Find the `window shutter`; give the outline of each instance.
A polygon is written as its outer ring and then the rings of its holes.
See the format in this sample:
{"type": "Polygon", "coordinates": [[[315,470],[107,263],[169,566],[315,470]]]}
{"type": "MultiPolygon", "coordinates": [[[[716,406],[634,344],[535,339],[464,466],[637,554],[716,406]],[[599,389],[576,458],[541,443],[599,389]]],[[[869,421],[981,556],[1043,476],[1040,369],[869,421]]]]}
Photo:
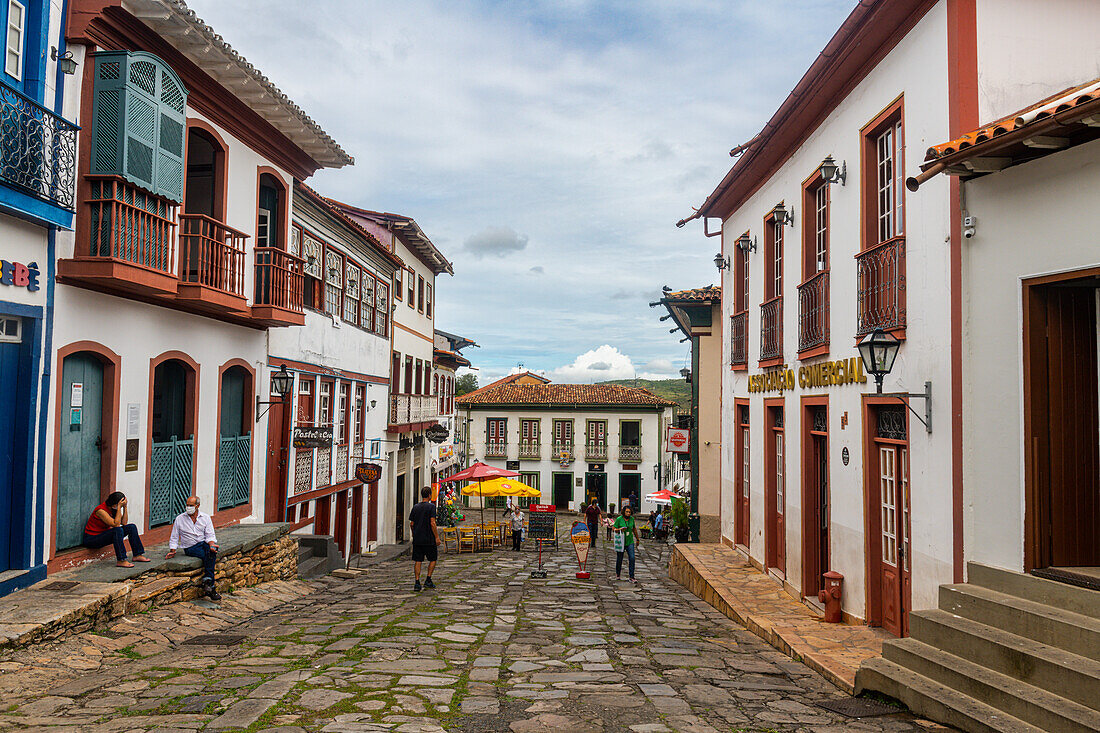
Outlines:
{"type": "Polygon", "coordinates": [[[149,53],[117,51],[95,54],[95,80],[93,94],[92,150],[90,170],[93,174],[118,175],[150,192],[178,203],[182,202],[184,136],[187,92],[173,71],[159,58],[149,53]]]}

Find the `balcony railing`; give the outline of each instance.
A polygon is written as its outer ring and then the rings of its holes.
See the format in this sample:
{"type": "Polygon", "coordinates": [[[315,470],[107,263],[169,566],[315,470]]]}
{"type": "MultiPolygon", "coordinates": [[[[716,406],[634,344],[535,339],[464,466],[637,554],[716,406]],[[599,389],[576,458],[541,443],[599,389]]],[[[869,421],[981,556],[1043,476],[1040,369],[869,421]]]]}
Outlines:
{"type": "Polygon", "coordinates": [[[540,444],[536,442],[521,442],[519,446],[519,459],[539,459],[540,455],[540,444]]]}
{"type": "Polygon", "coordinates": [[[91,186],[91,195],[88,201],[90,209],[90,235],[88,245],[88,256],[123,261],[161,272],[175,279],[175,261],[174,236],[176,204],[147,193],[118,176],[88,176],[91,186]]]}
{"type": "Polygon", "coordinates": [[[778,296],[766,302],[761,305],[761,342],[760,361],[782,357],[782,297],[778,296]]]}
{"type": "Polygon", "coordinates": [[[0,84],[0,179],[6,185],[71,212],[75,211],[75,180],[77,137],[77,126],[50,111],[9,86],[0,84]]]}
{"type": "Polygon", "coordinates": [[[597,461],[606,461],[608,454],[608,447],[606,443],[587,443],[585,452],[586,460],[597,461]]]}
{"type": "Polygon", "coordinates": [[[197,284],[240,296],[244,296],[245,242],[247,235],[205,215],[193,214],[180,214],[180,278],[182,282],[197,284]]]}
{"type": "Polygon", "coordinates": [[[878,328],[886,329],[904,327],[906,322],[905,289],[905,241],[903,237],[897,237],[877,245],[857,255],[857,335],[864,335],[878,328]]]}
{"type": "Polygon", "coordinates": [[[255,285],[254,304],[258,306],[267,306],[295,312],[302,313],[303,273],[304,260],[277,248],[267,247],[255,247],[255,285]]]}
{"type": "Polygon", "coordinates": [[[487,443],[485,450],[485,456],[488,457],[507,458],[507,443],[503,441],[491,441],[487,443]]]}
{"type": "Polygon", "coordinates": [[[799,287],[799,352],[829,343],[829,321],[828,316],[829,294],[829,279],[827,270],[818,273],[799,287]]]}
{"type": "Polygon", "coordinates": [[[736,365],[743,365],[747,364],[747,311],[736,314],[731,317],[731,364],[736,365]]]}
{"type": "Polygon", "coordinates": [[[639,463],[641,460],[642,450],[641,446],[621,445],[619,449],[619,461],[623,463],[639,463]]]}
{"type": "Polygon", "coordinates": [[[574,444],[571,442],[554,442],[552,446],[553,455],[552,456],[553,460],[561,462],[563,455],[567,453],[568,461],[572,461],[575,455],[574,450],[574,444]]]}
{"type": "Polygon", "coordinates": [[[411,424],[432,421],[438,419],[437,402],[435,397],[428,395],[391,395],[390,402],[390,417],[389,424],[394,425],[411,424]]]}

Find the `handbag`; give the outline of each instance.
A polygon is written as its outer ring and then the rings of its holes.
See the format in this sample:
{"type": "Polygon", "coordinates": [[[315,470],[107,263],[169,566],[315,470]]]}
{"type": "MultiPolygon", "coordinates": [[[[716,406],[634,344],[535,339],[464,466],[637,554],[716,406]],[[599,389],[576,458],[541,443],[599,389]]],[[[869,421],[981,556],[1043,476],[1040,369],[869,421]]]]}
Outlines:
{"type": "Polygon", "coordinates": [[[614,550],[619,553],[625,552],[625,530],[623,529],[616,528],[613,533],[614,537],[614,550]]]}

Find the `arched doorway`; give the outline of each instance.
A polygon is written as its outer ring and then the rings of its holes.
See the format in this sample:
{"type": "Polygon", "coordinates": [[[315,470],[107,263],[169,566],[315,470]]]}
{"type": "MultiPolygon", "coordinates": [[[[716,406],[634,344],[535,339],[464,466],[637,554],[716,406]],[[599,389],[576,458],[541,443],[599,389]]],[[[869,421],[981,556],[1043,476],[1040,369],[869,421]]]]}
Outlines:
{"type": "Polygon", "coordinates": [[[93,508],[99,504],[103,495],[102,477],[103,451],[107,442],[104,435],[103,404],[105,367],[99,356],[91,352],[82,351],[65,356],[62,362],[62,384],[59,416],[60,434],[56,513],[56,549],[60,551],[82,545],[84,525],[93,508]]]}
{"type": "Polygon", "coordinates": [[[195,398],[195,369],[188,363],[178,358],[169,358],[155,365],[153,374],[152,411],[150,420],[151,444],[149,519],[149,527],[170,523],[183,510],[186,500],[192,493],[193,477],[195,398]]]}
{"type": "Polygon", "coordinates": [[[248,503],[250,499],[251,473],[252,374],[243,366],[233,365],[222,371],[220,390],[217,507],[218,511],[248,503]]]}

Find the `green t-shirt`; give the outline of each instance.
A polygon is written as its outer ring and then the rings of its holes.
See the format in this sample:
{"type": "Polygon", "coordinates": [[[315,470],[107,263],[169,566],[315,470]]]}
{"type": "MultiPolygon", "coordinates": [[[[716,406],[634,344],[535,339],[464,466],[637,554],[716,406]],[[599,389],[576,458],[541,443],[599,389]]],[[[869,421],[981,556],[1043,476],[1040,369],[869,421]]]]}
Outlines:
{"type": "Polygon", "coordinates": [[[624,542],[624,546],[632,545],[635,541],[634,533],[635,527],[635,521],[632,515],[628,520],[622,516],[618,516],[613,523],[613,528],[625,530],[624,542]]]}

